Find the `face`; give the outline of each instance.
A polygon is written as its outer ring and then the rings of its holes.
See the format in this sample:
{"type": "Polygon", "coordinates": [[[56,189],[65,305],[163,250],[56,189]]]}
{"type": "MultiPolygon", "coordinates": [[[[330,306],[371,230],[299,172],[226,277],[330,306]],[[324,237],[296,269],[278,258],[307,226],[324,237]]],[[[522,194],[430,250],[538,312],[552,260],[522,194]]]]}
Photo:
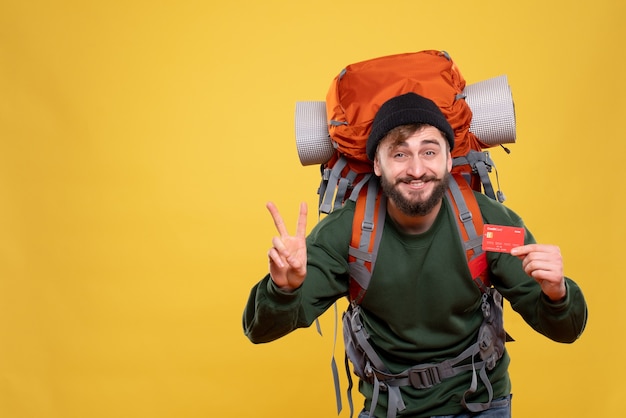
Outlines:
{"type": "Polygon", "coordinates": [[[407,216],[423,216],[428,214],[439,204],[445,193],[452,165],[452,161],[445,137],[438,129],[431,126],[424,126],[405,139],[397,139],[387,136],[380,142],[374,163],[374,168],[376,175],[380,176],[383,190],[390,200],[390,203],[407,216]]]}

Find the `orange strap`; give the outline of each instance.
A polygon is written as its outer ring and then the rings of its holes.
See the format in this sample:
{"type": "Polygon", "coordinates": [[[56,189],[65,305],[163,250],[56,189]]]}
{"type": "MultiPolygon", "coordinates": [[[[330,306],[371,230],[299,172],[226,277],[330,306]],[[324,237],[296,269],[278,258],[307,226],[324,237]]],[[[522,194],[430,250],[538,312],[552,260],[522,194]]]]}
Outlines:
{"type": "Polygon", "coordinates": [[[360,191],[355,206],[355,211],[353,219],[352,232],[348,261],[350,266],[350,300],[360,303],[365,294],[371,278],[384,225],[384,219],[386,207],[377,179],[373,177],[360,191]]]}
{"type": "MultiPolygon", "coordinates": [[[[472,188],[460,173],[451,174],[458,184],[464,198],[465,204],[472,215],[472,223],[477,234],[481,237],[484,226],[480,209],[472,188]]],[[[468,265],[473,279],[482,290],[484,286],[489,287],[490,285],[487,273],[487,264],[486,253],[482,250],[477,252],[472,248],[466,248],[466,257],[468,261],[468,265]]],[[[457,202],[452,198],[453,206],[456,216],[457,223],[461,232],[462,243],[466,243],[470,238],[465,226],[460,218],[460,212],[457,202]]]]}

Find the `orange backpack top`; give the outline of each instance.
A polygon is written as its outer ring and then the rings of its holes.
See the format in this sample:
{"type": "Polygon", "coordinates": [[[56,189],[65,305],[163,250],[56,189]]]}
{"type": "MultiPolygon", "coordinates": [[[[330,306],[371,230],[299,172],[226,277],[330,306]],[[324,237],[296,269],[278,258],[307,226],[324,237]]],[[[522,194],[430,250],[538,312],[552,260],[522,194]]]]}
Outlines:
{"type": "Polygon", "coordinates": [[[333,80],[326,98],[326,104],[330,135],[337,146],[337,150],[357,160],[369,162],[365,154],[363,145],[366,141],[375,115],[381,105],[389,99],[407,92],[415,92],[434,101],[438,106],[455,131],[455,145],[452,157],[465,155],[470,149],[481,150],[490,146],[480,141],[469,129],[472,116],[472,112],[469,106],[462,98],[466,83],[456,65],[445,51],[427,50],[421,52],[400,54],[381,57],[349,65],[333,80]]]}

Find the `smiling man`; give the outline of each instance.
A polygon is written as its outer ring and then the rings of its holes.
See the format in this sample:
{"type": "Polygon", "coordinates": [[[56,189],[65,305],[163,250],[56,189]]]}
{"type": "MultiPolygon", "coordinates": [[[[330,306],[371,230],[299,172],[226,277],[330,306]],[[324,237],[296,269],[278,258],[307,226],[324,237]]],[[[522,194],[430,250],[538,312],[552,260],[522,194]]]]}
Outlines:
{"type": "Polygon", "coordinates": [[[402,221],[402,227],[412,232],[417,233],[427,230],[438,212],[449,181],[452,160],[446,140],[438,129],[429,125],[402,125],[391,130],[380,145],[374,161],[374,171],[380,178],[383,191],[390,201],[388,208],[389,213],[397,222],[402,221]]]}
{"type": "MultiPolygon", "coordinates": [[[[498,297],[504,296],[533,329],[555,341],[572,343],[580,336],[586,324],[587,308],[582,292],[575,282],[564,276],[562,258],[558,246],[537,243],[518,215],[501,204],[479,193],[474,193],[485,223],[524,228],[525,244],[512,249],[510,253],[488,252],[487,261],[492,288],[483,294],[472,280],[457,229],[454,211],[444,197],[450,180],[454,132],[441,112],[431,100],[412,92],[391,99],[382,105],[375,117],[366,149],[387,200],[387,213],[371,283],[359,306],[358,323],[367,333],[369,346],[364,350],[365,373],[360,373],[359,389],[366,399],[361,417],[511,417],[511,386],[508,373],[509,359],[502,340],[498,354],[480,376],[481,385],[476,384],[475,366],[484,360],[472,349],[478,345],[496,342],[484,338],[485,308],[502,309],[498,297]],[[485,306],[486,296],[499,302],[485,306]]],[[[252,290],[243,317],[244,333],[255,343],[269,342],[301,327],[307,327],[339,298],[349,295],[350,271],[348,260],[355,204],[349,200],[343,207],[327,216],[305,237],[307,206],[301,205],[296,234],[289,234],[277,209],[272,203],[267,204],[279,235],[273,238],[269,253],[269,273],[252,290]]]]}

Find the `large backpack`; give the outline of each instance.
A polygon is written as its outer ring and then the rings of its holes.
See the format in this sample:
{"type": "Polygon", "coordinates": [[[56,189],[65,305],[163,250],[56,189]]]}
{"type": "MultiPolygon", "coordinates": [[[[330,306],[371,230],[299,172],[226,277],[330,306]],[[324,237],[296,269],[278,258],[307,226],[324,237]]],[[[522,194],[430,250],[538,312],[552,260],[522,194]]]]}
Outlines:
{"type": "MultiPolygon", "coordinates": [[[[344,315],[344,338],[348,357],[352,361],[355,375],[375,383],[374,410],[382,376],[387,376],[383,385],[389,396],[389,417],[404,408],[398,387],[404,384],[431,385],[434,381],[410,382],[411,378],[434,371],[414,373],[409,370],[403,375],[390,376],[363,335],[354,328],[362,329],[359,304],[367,291],[375,263],[386,211],[385,202],[371,164],[365,153],[365,146],[375,114],[382,104],[390,98],[412,91],[433,100],[452,126],[455,136],[452,176],[446,196],[456,214],[458,230],[472,277],[485,296],[495,296],[500,306],[486,309],[500,311],[500,324],[494,331],[503,344],[501,320],[501,299],[488,282],[486,257],[481,247],[483,222],[473,191],[481,191],[493,199],[503,200],[502,192],[494,190],[489,174],[495,166],[486,148],[515,140],[515,124],[513,106],[505,76],[468,86],[449,54],[443,51],[427,50],[418,52],[386,56],[348,65],[332,82],[325,102],[299,102],[296,106],[296,140],[302,164],[320,163],[322,178],[318,192],[320,213],[328,213],[344,204],[347,198],[356,202],[349,253],[350,277],[349,309],[344,315]],[[471,104],[478,110],[475,118],[471,104]]],[[[493,344],[489,353],[489,366],[493,367],[503,350],[497,347],[494,360],[493,344]]],[[[464,353],[466,357],[480,352],[477,343],[464,353]]],[[[467,404],[469,410],[481,410],[489,405],[467,404]]],[[[485,297],[483,303],[493,303],[495,297],[485,297]]],[[[483,358],[482,376],[488,363],[483,358]]],[[[337,395],[338,409],[341,410],[341,400],[337,395]]],[[[350,409],[353,409],[349,393],[350,409]]],[[[473,386],[468,394],[477,389],[473,386]]]]}

